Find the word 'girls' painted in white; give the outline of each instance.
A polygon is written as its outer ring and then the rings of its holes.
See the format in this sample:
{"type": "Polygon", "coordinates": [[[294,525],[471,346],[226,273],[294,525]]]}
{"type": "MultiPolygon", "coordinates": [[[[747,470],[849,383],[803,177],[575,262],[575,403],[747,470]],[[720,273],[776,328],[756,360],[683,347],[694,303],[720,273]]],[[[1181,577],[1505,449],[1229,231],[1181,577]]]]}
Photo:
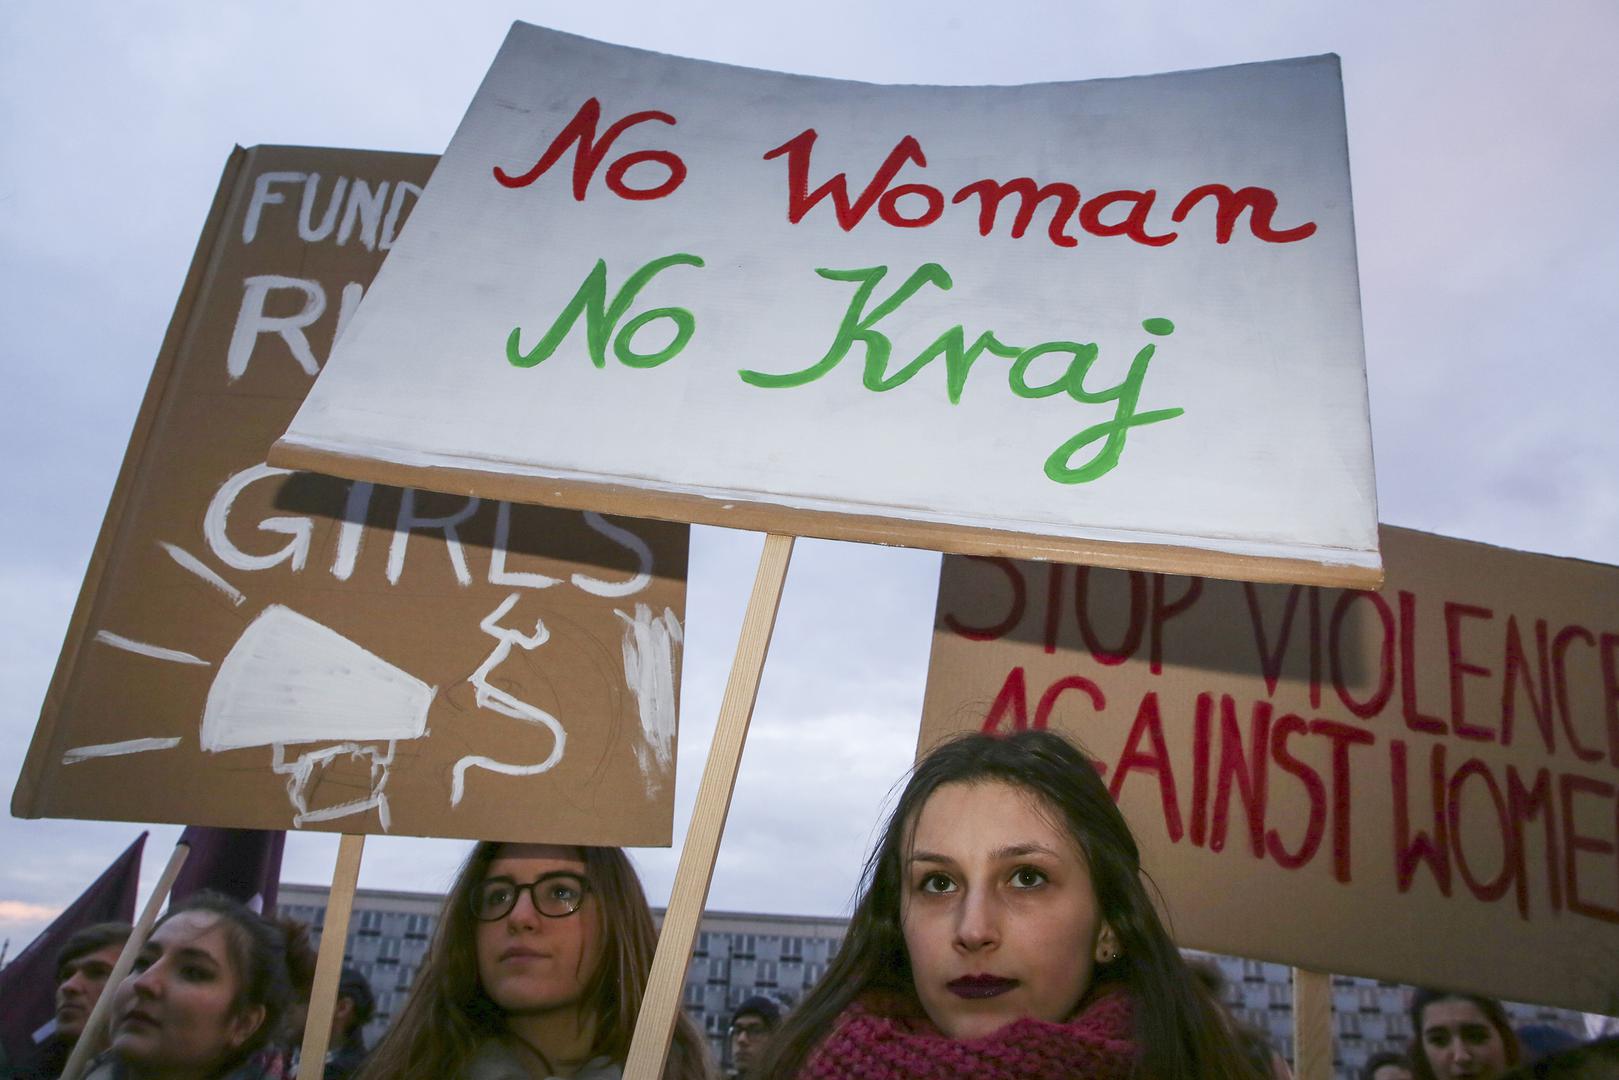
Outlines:
{"type": "MultiPolygon", "coordinates": [[[[305,569],[316,524],[312,518],[271,515],[258,520],[252,528],[287,539],[267,551],[253,554],[231,537],[232,507],[252,483],[289,476],[290,471],[259,463],[228,477],[217,491],[204,516],[203,533],[211,552],[228,566],[243,571],[263,571],[285,564],[295,573],[305,569]]],[[[458,530],[485,505],[474,497],[448,515],[429,517],[418,514],[416,489],[385,489],[401,499],[394,521],[385,574],[389,584],[397,584],[405,573],[410,533],[433,532],[441,537],[457,581],[464,586],[474,583],[458,530]]],[[[592,530],[633,555],[636,565],[630,576],[615,580],[577,572],[568,579],[575,588],[602,598],[624,598],[649,587],[654,563],[649,544],[633,531],[591,511],[582,516],[592,530]]],[[[361,551],[365,525],[376,490],[371,483],[356,481],[350,484],[330,568],[333,578],[346,581],[352,577],[361,551]]],[[[562,583],[558,578],[508,567],[512,523],[512,504],[502,501],[496,503],[495,541],[485,577],[488,584],[542,590],[562,583]]]]}

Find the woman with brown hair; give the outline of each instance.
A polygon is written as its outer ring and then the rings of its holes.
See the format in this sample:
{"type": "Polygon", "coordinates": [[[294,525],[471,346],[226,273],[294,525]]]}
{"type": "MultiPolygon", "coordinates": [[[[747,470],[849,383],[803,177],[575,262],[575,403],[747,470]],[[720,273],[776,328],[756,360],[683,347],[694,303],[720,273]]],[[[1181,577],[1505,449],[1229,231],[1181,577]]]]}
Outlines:
{"type": "MultiPolygon", "coordinates": [[[[652,961],[656,935],[644,891],[621,849],[481,842],[474,848],[447,897],[435,937],[405,1007],[371,1055],[360,1080],[619,1080],[652,961]]],[[[682,1011],[664,1074],[666,1080],[706,1080],[711,1075],[703,1039],[682,1011]]]]}
{"type": "Polygon", "coordinates": [[[1136,843],[1090,760],[1059,735],[1027,730],[1010,736],[966,735],[934,748],[915,768],[867,865],[864,888],[842,947],[826,974],[775,1035],[754,1078],[813,1080],[1244,1080],[1259,1076],[1235,1044],[1217,1006],[1188,972],[1143,887],[1136,843]]]}
{"type": "Polygon", "coordinates": [[[254,1058],[274,1032],[294,996],[288,969],[289,942],[281,930],[238,902],[216,893],[200,892],[166,914],[140,949],[129,977],[108,992],[112,993],[111,1048],[92,1068],[88,1080],[261,1080],[265,1073],[254,1058]]]}
{"type": "Polygon", "coordinates": [[[1416,1080],[1494,1080],[1521,1061],[1519,1041],[1501,1004],[1492,997],[1418,987],[1409,1005],[1414,1039],[1409,1054],[1416,1080]]]}

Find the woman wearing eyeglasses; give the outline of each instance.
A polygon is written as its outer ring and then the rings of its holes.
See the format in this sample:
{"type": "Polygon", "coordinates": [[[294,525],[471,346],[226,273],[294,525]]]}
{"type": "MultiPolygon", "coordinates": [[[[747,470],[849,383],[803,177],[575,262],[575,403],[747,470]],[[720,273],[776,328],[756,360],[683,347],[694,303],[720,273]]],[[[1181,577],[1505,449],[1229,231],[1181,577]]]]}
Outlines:
{"type": "MultiPolygon", "coordinates": [[[[434,940],[405,1007],[368,1062],[360,1080],[619,1080],[656,945],[654,925],[639,880],[621,849],[483,842],[476,846],[449,893],[434,940]]],[[[711,1074],[702,1037],[682,1011],[664,1075],[667,1080],[708,1080],[711,1074]]]]}

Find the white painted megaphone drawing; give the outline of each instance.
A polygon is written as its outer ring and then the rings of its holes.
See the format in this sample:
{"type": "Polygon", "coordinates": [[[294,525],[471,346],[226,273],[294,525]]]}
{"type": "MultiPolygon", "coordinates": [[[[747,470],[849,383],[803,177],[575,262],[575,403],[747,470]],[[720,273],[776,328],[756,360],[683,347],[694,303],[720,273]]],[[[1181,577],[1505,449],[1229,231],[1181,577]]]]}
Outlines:
{"type": "Polygon", "coordinates": [[[384,830],[389,828],[390,817],[385,789],[398,740],[422,738],[436,688],[378,657],[337,632],[282,605],[270,605],[255,618],[224,659],[208,693],[200,734],[201,748],[213,752],[271,745],[273,772],[287,777],[287,792],[295,812],[294,826],[377,810],[384,830]],[[343,755],[370,758],[371,788],[366,796],[335,805],[309,809],[310,784],[317,771],[343,755]],[[287,760],[289,744],[324,743],[287,760]]]}

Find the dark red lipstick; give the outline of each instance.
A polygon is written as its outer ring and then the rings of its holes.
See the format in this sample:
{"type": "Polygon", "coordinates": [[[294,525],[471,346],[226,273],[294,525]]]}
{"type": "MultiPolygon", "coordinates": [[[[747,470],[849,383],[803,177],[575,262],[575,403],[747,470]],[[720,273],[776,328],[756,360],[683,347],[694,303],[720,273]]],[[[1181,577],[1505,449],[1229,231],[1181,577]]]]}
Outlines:
{"type": "Polygon", "coordinates": [[[1018,985],[1018,980],[982,974],[961,977],[947,984],[947,988],[958,997],[969,999],[985,999],[994,997],[1009,991],[1018,985]]]}

